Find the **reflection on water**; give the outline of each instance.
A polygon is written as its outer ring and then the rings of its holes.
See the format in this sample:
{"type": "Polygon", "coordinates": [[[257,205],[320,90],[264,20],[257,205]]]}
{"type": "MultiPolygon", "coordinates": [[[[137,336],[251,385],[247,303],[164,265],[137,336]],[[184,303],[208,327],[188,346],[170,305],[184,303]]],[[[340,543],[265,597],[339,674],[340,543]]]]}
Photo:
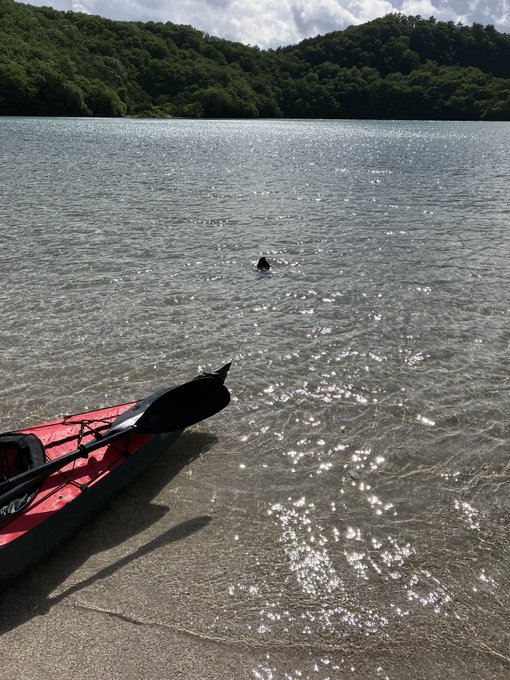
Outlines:
{"type": "Polygon", "coordinates": [[[54,588],[58,601],[49,616],[69,605],[91,613],[107,612],[139,626],[151,625],[165,636],[186,634],[196,647],[221,644],[209,676],[253,678],[506,678],[510,667],[507,622],[509,582],[508,333],[508,125],[464,123],[12,120],[0,122],[2,169],[0,223],[4,284],[0,291],[2,396],[0,411],[4,429],[75,411],[133,399],[233,358],[230,408],[193,429],[217,437],[216,445],[168,478],[157,497],[168,512],[141,538],[128,532],[115,555],[91,544],[88,560],[54,588]],[[198,519],[208,518],[183,541],[157,541],[173,527],[198,519]],[[261,254],[271,262],[270,276],[254,271],[261,254]],[[234,657],[237,671],[225,670],[234,657]]]}

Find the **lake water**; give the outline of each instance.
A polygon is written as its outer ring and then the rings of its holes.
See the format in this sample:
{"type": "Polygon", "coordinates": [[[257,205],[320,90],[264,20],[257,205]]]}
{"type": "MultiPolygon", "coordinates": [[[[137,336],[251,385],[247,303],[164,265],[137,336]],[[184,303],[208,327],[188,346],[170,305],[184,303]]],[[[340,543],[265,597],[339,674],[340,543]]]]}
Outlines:
{"type": "Polygon", "coordinates": [[[173,450],[80,534],[2,596],[1,677],[47,678],[72,669],[73,677],[222,678],[236,680],[502,678],[510,676],[510,466],[509,462],[510,124],[337,121],[248,121],[0,119],[1,377],[0,423],[3,431],[69,413],[135,399],[231,360],[229,409],[185,432],[173,450]],[[261,254],[272,263],[268,275],[254,271],[261,254]]]}

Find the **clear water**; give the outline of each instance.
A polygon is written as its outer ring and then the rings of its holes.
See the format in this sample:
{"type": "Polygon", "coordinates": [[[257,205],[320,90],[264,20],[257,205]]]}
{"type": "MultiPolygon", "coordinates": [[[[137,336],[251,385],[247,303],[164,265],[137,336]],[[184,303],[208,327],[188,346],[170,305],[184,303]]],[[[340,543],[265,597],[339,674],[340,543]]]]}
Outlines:
{"type": "MultiPolygon", "coordinates": [[[[509,606],[510,530],[509,432],[510,124],[412,122],[51,120],[1,119],[0,123],[1,377],[0,421],[3,431],[67,413],[130,400],[233,358],[229,384],[233,399],[229,409],[185,433],[175,448],[176,461],[161,461],[83,534],[46,562],[44,584],[29,575],[20,586],[50,624],[69,609],[114,618],[141,628],[149,641],[181,635],[192,642],[177,677],[200,677],[193,664],[205,662],[204,678],[506,678],[510,672],[509,606]],[[254,264],[263,253],[273,265],[269,274],[257,274],[254,264]]],[[[10,636],[33,630],[26,614],[18,620],[10,608],[10,636]]],[[[117,664],[125,677],[136,676],[126,657],[117,664]]],[[[168,653],[160,650],[158,670],[169,667],[168,653]]]]}

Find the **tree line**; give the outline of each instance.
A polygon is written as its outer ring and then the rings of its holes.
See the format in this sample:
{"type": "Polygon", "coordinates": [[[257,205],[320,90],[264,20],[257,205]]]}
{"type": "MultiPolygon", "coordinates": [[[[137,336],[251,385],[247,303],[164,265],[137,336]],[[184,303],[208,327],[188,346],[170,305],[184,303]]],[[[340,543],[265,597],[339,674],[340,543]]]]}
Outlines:
{"type": "Polygon", "coordinates": [[[0,115],[75,116],[128,116],[359,118],[510,120],[510,36],[478,23],[470,26],[396,14],[273,50],[264,50],[211,36],[188,26],[167,23],[114,21],[78,12],[67,12],[0,0],[0,115]]]}

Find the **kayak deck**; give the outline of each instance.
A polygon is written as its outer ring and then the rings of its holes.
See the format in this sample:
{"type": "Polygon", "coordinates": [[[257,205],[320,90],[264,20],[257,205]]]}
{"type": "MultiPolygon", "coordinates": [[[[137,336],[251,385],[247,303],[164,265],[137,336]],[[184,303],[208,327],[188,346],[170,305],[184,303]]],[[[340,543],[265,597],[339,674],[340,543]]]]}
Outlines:
{"type": "MultiPolygon", "coordinates": [[[[30,506],[21,513],[5,519],[0,525],[0,547],[9,543],[43,522],[51,515],[65,507],[90,487],[96,484],[151,438],[149,434],[131,434],[91,453],[87,458],[80,458],[50,475],[42,483],[38,494],[30,506]]],[[[67,417],[24,429],[19,430],[20,433],[36,435],[42,442],[47,460],[52,460],[78,448],[109,428],[114,420],[132,406],[134,402],[67,417]]]]}

